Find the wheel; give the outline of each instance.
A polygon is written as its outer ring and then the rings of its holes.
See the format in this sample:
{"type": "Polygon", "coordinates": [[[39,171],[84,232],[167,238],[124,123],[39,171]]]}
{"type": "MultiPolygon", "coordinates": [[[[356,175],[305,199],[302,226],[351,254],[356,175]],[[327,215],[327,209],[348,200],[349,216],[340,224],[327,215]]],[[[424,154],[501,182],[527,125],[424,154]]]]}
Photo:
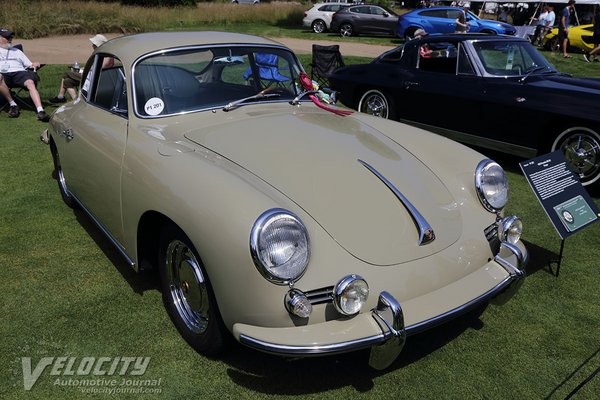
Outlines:
{"type": "Polygon", "coordinates": [[[177,226],[169,226],[161,233],[159,251],[159,269],[163,301],[168,314],[182,336],[195,350],[206,355],[213,355],[218,353],[223,349],[225,328],[220,316],[215,298],[207,275],[196,251],[187,236],[177,226]]]}
{"type": "Polygon", "coordinates": [[[578,174],[582,185],[598,187],[600,176],[600,135],[595,131],[586,127],[572,127],[565,130],[558,135],[552,144],[551,151],[562,150],[568,163],[573,171],[578,174]]]}
{"type": "Polygon", "coordinates": [[[77,208],[77,204],[72,194],[69,192],[64,174],[61,166],[59,154],[56,146],[53,140],[50,144],[50,147],[54,165],[55,172],[60,194],[63,201],[68,207],[73,208],[77,208]]]}
{"type": "Polygon", "coordinates": [[[353,35],[353,29],[352,25],[348,23],[345,23],[340,26],[340,35],[344,37],[349,37],[353,35]]]}
{"type": "Polygon", "coordinates": [[[324,21],[319,19],[312,22],[312,28],[315,33],[323,33],[326,29],[326,25],[324,21]]]}
{"type": "Polygon", "coordinates": [[[357,106],[358,111],[382,118],[389,119],[393,118],[394,114],[392,100],[387,98],[381,91],[374,89],[366,91],[361,97],[357,106]]]}

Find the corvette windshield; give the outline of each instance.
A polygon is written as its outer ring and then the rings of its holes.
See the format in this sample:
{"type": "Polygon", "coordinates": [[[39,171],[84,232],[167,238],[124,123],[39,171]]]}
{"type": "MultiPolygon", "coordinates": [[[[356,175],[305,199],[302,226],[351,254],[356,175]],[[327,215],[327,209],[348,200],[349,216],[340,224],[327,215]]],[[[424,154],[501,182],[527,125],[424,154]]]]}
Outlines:
{"type": "Polygon", "coordinates": [[[134,67],[133,80],[136,113],[142,117],[161,117],[186,112],[218,108],[245,98],[244,104],[269,101],[289,101],[298,94],[297,78],[302,69],[293,53],[277,47],[216,46],[209,48],[187,48],[153,54],[139,61],[134,67]],[[261,94],[277,94],[267,96],[261,94]]]}
{"type": "Polygon", "coordinates": [[[556,72],[555,68],[550,64],[546,60],[529,42],[523,42],[480,41],[478,42],[473,42],[473,46],[483,66],[488,74],[498,76],[521,76],[529,74],[541,74],[549,72],[556,72]]]}

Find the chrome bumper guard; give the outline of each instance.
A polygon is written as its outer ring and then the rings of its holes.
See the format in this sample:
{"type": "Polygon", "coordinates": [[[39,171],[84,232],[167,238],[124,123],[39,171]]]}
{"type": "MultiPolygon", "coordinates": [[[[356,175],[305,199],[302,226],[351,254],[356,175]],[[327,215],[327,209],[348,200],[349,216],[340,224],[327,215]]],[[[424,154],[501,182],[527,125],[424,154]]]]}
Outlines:
{"type": "Polygon", "coordinates": [[[465,304],[436,317],[405,328],[403,312],[401,305],[387,290],[380,293],[377,306],[371,311],[373,317],[381,329],[381,333],[373,336],[347,342],[316,346],[289,346],[266,342],[241,334],[239,340],[243,344],[264,352],[292,356],[304,356],[334,354],[363,349],[371,347],[371,352],[369,362],[370,366],[379,370],[387,368],[397,357],[404,347],[406,337],[434,327],[459,316],[475,308],[481,304],[493,300],[497,304],[503,304],[516,292],[523,282],[525,275],[524,267],[527,263],[527,252],[523,252],[518,246],[502,241],[500,250],[494,260],[510,274],[501,282],[487,292],[465,304]],[[516,257],[516,265],[511,264],[509,258],[516,257]]]}

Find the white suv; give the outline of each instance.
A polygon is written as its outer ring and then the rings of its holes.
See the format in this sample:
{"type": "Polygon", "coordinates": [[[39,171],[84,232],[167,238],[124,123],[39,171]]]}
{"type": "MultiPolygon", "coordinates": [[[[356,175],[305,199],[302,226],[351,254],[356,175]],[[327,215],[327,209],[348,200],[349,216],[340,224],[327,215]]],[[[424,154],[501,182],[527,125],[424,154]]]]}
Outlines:
{"type": "Polygon", "coordinates": [[[321,33],[327,30],[329,30],[332,17],[333,14],[341,9],[352,5],[351,3],[337,2],[332,2],[328,3],[320,3],[316,4],[310,9],[304,13],[303,24],[304,27],[309,27],[316,33],[321,33]]]}

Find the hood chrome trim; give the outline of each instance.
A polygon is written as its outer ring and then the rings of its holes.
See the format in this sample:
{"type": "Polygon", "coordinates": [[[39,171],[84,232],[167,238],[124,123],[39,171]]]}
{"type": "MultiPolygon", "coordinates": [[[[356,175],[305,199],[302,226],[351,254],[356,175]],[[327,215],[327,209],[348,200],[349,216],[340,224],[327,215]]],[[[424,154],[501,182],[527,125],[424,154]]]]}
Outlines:
{"type": "Polygon", "coordinates": [[[363,160],[358,159],[357,161],[367,168],[372,173],[377,177],[389,188],[405,207],[411,216],[419,232],[419,238],[418,242],[419,246],[425,245],[435,240],[435,235],[434,231],[428,222],[405,196],[387,179],[377,170],[363,160]]]}

